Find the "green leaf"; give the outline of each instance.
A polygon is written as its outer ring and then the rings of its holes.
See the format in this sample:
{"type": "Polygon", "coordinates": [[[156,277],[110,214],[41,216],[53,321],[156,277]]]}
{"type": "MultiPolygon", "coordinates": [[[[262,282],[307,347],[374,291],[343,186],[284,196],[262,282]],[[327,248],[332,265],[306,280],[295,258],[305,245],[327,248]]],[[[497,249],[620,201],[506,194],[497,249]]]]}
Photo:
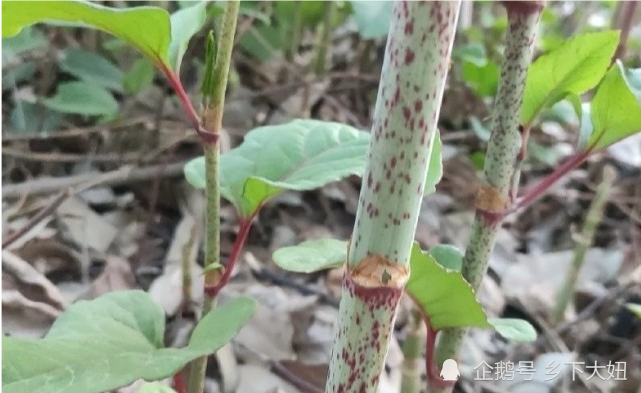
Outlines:
{"type": "Polygon", "coordinates": [[[626,308],[632,312],[637,318],[641,319],[641,304],[627,303],[626,306],[626,308]]]}
{"type": "Polygon", "coordinates": [[[464,255],[458,248],[452,245],[444,244],[439,244],[430,248],[428,252],[436,261],[440,265],[445,268],[455,271],[461,271],[462,263],[464,255]]]}
{"type": "Polygon", "coordinates": [[[488,321],[501,336],[509,340],[520,342],[531,342],[536,340],[537,333],[533,326],[528,322],[522,319],[500,318],[490,318],[488,321]]]}
{"type": "Polygon", "coordinates": [[[500,73],[500,70],[497,64],[491,61],[487,61],[484,65],[479,65],[471,61],[464,61],[462,69],[464,80],[472,89],[477,96],[484,97],[494,96],[497,90],[500,73]]]}
{"type": "Polygon", "coordinates": [[[619,33],[614,30],[594,33],[586,33],[573,38],[551,52],[538,58],[532,65],[528,72],[521,114],[521,123],[530,124],[542,109],[557,102],[570,94],[580,94],[594,87],[601,79],[605,73],[619,41],[619,33]]]}
{"type": "Polygon", "coordinates": [[[442,144],[440,136],[440,131],[437,130],[433,135],[433,139],[431,147],[430,158],[426,179],[424,190],[424,195],[434,193],[436,190],[436,185],[440,182],[443,173],[442,156],[442,144]]]}
{"type": "Polygon", "coordinates": [[[189,41],[196,33],[202,29],[206,20],[207,13],[206,8],[208,3],[204,1],[190,7],[184,8],[172,14],[170,19],[171,23],[171,41],[168,50],[168,61],[174,71],[178,74],[180,69],[181,62],[188,45],[189,41]]]}
{"type": "Polygon", "coordinates": [[[276,264],[283,269],[289,271],[303,273],[309,273],[341,266],[345,263],[347,256],[347,242],[334,239],[316,239],[303,242],[298,245],[280,248],[273,253],[273,259],[276,264]]]}
{"type": "Polygon", "coordinates": [[[44,100],[43,104],[47,107],[58,112],[86,115],[112,115],[118,112],[118,103],[109,91],[99,86],[85,82],[78,81],[59,84],[55,96],[44,100]]]}
{"type": "Polygon", "coordinates": [[[124,89],[127,93],[135,95],[152,85],[155,74],[155,70],[153,65],[147,58],[139,58],[133,63],[131,67],[124,76],[124,89]]]}
{"type": "Polygon", "coordinates": [[[170,387],[159,382],[155,382],[151,383],[144,383],[144,384],[141,388],[136,391],[136,393],[177,393],[175,390],[170,387]]]}
{"type": "Polygon", "coordinates": [[[352,7],[355,20],[361,36],[366,39],[373,39],[386,37],[389,31],[393,5],[393,1],[350,1],[352,7]]]}
{"type": "Polygon", "coordinates": [[[452,327],[479,327],[486,328],[490,326],[484,311],[482,307],[475,297],[474,291],[458,272],[443,268],[432,256],[422,251],[418,245],[414,244],[410,259],[410,277],[405,289],[423,311],[428,316],[431,327],[436,330],[452,327]]]}
{"type": "Polygon", "coordinates": [[[123,87],[123,72],[107,59],[97,54],[83,50],[77,49],[70,49],[65,52],[64,57],[59,64],[62,70],[80,79],[106,88],[111,90],[122,91],[123,87]]]}
{"type": "Polygon", "coordinates": [[[626,78],[622,64],[618,61],[610,69],[599,86],[591,102],[591,118],[594,130],[589,138],[588,145],[594,144],[594,149],[599,150],[609,146],[631,135],[641,131],[641,103],[634,94],[626,78]]]}
{"type": "MultiPolygon", "coordinates": [[[[365,167],[367,150],[369,143],[369,134],[343,124],[313,120],[296,120],[282,125],[260,127],[249,132],[241,145],[221,157],[221,195],[233,203],[243,217],[250,217],[264,202],[286,190],[311,190],[350,175],[362,175],[365,167]]],[[[185,167],[185,177],[196,188],[205,188],[205,165],[204,158],[200,157],[189,162],[185,167]]]]}
{"type": "Polygon", "coordinates": [[[44,35],[38,30],[31,28],[25,28],[18,34],[12,37],[2,39],[2,59],[4,63],[10,60],[14,60],[20,54],[27,51],[36,50],[45,48],[48,44],[48,42],[44,35]]]}
{"type": "Polygon", "coordinates": [[[25,27],[42,22],[62,21],[99,29],[123,39],[136,47],[156,63],[168,64],[167,54],[170,41],[170,20],[169,15],[165,10],[155,7],[135,7],[124,9],[109,8],[95,3],[70,1],[53,1],[45,3],[37,1],[2,2],[2,36],[7,37],[16,35],[25,27]]]}
{"type": "Polygon", "coordinates": [[[80,301],[73,305],[56,321],[47,335],[42,340],[31,340],[8,337],[2,337],[2,362],[3,393],[30,393],[44,391],[48,393],[95,393],[108,391],[127,385],[140,378],[151,381],[162,379],[172,375],[193,359],[213,352],[229,341],[250,317],[255,307],[254,301],[247,298],[236,299],[204,316],[194,330],[188,346],[181,348],[163,348],[165,315],[161,308],[143,291],[122,291],[109,293],[91,301],[80,301]]]}
{"type": "Polygon", "coordinates": [[[31,134],[36,133],[47,134],[58,129],[63,119],[63,115],[58,112],[48,110],[41,105],[28,102],[27,101],[17,100],[10,116],[11,128],[9,131],[17,133],[26,133],[31,134]]]}

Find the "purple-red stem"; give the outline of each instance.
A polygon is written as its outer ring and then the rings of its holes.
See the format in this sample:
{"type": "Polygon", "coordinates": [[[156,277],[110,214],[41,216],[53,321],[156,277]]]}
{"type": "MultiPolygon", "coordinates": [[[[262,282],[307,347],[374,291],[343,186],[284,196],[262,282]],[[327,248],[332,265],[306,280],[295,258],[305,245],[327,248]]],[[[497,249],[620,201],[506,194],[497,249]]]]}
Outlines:
{"type": "Polygon", "coordinates": [[[426,374],[429,386],[441,389],[449,387],[453,385],[454,381],[445,381],[441,379],[438,366],[435,362],[436,350],[436,340],[438,331],[432,327],[429,317],[427,313],[416,299],[407,292],[406,293],[414,303],[421,316],[423,321],[425,324],[427,329],[425,358],[426,370],[426,374]]]}
{"type": "Polygon", "coordinates": [[[247,238],[252,225],[252,223],[257,214],[260,209],[257,209],[250,217],[240,219],[239,231],[232,247],[232,250],[230,254],[222,276],[218,283],[215,285],[205,286],[204,290],[207,296],[211,298],[215,298],[223,287],[229,282],[234,266],[238,260],[247,238]]]}

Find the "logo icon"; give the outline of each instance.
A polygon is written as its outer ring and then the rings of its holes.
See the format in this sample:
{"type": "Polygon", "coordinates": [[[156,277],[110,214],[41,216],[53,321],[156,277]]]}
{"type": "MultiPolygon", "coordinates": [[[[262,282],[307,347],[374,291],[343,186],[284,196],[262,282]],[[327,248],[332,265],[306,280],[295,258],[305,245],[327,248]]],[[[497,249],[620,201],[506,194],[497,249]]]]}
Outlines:
{"type": "Polygon", "coordinates": [[[440,374],[444,381],[456,381],[460,375],[456,361],[452,359],[448,359],[443,363],[443,367],[440,374]]]}

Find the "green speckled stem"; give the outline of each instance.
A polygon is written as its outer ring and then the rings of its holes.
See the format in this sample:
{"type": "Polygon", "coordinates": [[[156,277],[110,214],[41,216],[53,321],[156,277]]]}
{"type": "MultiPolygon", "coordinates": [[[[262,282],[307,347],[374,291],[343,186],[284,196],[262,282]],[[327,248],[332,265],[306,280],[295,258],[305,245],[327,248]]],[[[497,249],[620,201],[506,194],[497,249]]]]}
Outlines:
{"type": "Polygon", "coordinates": [[[364,175],[356,221],[352,237],[335,335],[335,341],[325,393],[376,393],[396,315],[397,308],[408,274],[409,256],[422,199],[432,140],[435,131],[451,53],[460,2],[403,2],[395,2],[385,55],[374,118],[368,164],[364,175]],[[367,257],[376,256],[371,266],[375,270],[363,269],[367,257]]]}
{"type": "Polygon", "coordinates": [[[374,117],[368,165],[364,175],[348,261],[350,266],[354,266],[370,253],[375,253],[402,264],[407,264],[421,204],[432,139],[436,127],[449,64],[450,54],[460,2],[395,2],[392,24],[387,44],[374,117]]]}
{"type": "MultiPolygon", "coordinates": [[[[509,201],[513,180],[517,175],[516,167],[522,139],[519,130],[519,122],[522,99],[528,67],[531,61],[533,45],[542,6],[541,2],[503,2],[508,13],[509,27],[506,38],[506,47],[501,72],[501,77],[492,116],[492,134],[488,145],[484,174],[487,185],[495,190],[505,201],[509,201]]],[[[476,291],[486,272],[490,255],[501,223],[501,219],[489,219],[484,212],[477,210],[462,267],[463,275],[476,291]]],[[[466,329],[447,329],[441,335],[437,356],[440,365],[447,358],[456,358],[466,333],[466,329]]],[[[438,389],[430,389],[430,392],[442,391],[438,389]]]]}

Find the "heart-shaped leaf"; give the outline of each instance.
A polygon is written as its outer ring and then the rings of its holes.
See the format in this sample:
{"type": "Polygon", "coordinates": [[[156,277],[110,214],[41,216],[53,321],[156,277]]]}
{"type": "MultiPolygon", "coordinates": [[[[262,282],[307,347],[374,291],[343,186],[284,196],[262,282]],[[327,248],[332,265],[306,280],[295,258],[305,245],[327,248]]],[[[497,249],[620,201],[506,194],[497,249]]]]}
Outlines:
{"type": "Polygon", "coordinates": [[[203,1],[189,7],[184,8],[172,14],[170,19],[171,25],[171,41],[168,50],[168,61],[174,71],[178,74],[180,69],[181,62],[188,45],[189,41],[197,32],[201,30],[206,20],[207,14],[206,7],[208,3],[203,1]]]}
{"type": "Polygon", "coordinates": [[[454,271],[443,268],[432,256],[422,251],[418,245],[414,243],[410,259],[410,277],[405,289],[412,298],[428,317],[431,327],[436,330],[454,327],[480,327],[485,328],[490,327],[485,312],[475,296],[473,289],[463,278],[459,272],[454,271]]]}
{"type": "Polygon", "coordinates": [[[593,131],[588,141],[588,145],[593,146],[594,150],[603,149],[631,135],[641,131],[641,102],[633,90],[632,86],[628,83],[625,71],[621,63],[617,61],[610,69],[599,86],[591,102],[591,116],[593,131]]]}
{"type": "MultiPolygon", "coordinates": [[[[249,217],[265,202],[285,190],[311,190],[350,175],[363,175],[370,135],[344,124],[314,120],[295,120],[286,124],[261,127],[250,131],[241,145],[221,157],[221,195],[233,203],[243,217],[249,217]]],[[[205,165],[204,158],[200,157],[189,162],[185,167],[185,177],[196,188],[205,188],[205,165]]]]}
{"type": "Polygon", "coordinates": [[[193,331],[189,344],[183,348],[163,348],[165,316],[161,308],[153,302],[147,294],[141,291],[123,291],[110,293],[91,301],[81,301],[73,305],[56,321],[47,335],[41,340],[29,340],[10,337],[2,337],[2,381],[3,393],[31,393],[35,392],[60,393],[95,393],[108,391],[127,385],[140,378],[150,381],[162,379],[172,375],[193,359],[213,352],[229,341],[251,316],[255,307],[254,301],[247,298],[236,299],[204,316],[193,331]]]}
{"type": "Polygon", "coordinates": [[[595,33],[587,33],[572,38],[549,53],[538,58],[531,66],[528,72],[521,113],[521,123],[530,124],[542,109],[559,101],[569,94],[580,94],[594,87],[600,81],[607,70],[619,40],[619,31],[604,31],[595,33]]]}
{"type": "Polygon", "coordinates": [[[99,29],[114,35],[132,44],[156,63],[169,64],[167,54],[171,38],[169,14],[163,9],[156,7],[136,7],[124,9],[109,8],[95,3],[76,1],[53,1],[45,3],[37,1],[2,2],[2,37],[8,37],[18,34],[23,28],[37,23],[61,21],[99,29]]]}
{"type": "Polygon", "coordinates": [[[294,246],[284,247],[279,249],[274,252],[273,257],[274,262],[280,267],[288,271],[304,273],[310,273],[331,268],[338,267],[345,263],[347,255],[347,242],[334,239],[315,239],[306,241],[294,246]]]}
{"type": "Polygon", "coordinates": [[[520,342],[531,342],[536,340],[537,333],[533,326],[528,322],[522,319],[502,318],[490,318],[488,321],[501,336],[509,340],[520,342]]]}

